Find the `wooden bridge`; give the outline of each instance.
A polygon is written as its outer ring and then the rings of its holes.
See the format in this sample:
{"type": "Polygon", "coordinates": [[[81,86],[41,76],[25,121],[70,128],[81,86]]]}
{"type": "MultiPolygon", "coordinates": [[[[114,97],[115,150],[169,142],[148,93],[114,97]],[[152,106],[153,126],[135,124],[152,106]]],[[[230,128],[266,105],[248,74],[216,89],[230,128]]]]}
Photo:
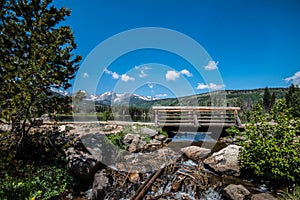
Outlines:
{"type": "Polygon", "coordinates": [[[197,107],[189,106],[153,106],[152,108],[154,112],[154,122],[157,127],[198,127],[196,128],[205,127],[218,127],[227,128],[233,126],[240,128],[244,128],[239,118],[238,113],[241,107],[207,107],[195,106],[197,107]]]}

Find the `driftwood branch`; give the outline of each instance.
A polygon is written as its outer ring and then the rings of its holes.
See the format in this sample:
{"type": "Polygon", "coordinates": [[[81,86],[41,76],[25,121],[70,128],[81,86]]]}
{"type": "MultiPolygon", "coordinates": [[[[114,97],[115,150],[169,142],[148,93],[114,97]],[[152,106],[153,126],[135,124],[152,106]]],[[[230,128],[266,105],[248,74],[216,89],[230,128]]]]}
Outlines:
{"type": "Polygon", "coordinates": [[[161,173],[164,170],[165,166],[162,166],[162,167],[151,175],[138,189],[135,193],[130,199],[131,200],[140,200],[148,190],[148,189],[161,173]]]}

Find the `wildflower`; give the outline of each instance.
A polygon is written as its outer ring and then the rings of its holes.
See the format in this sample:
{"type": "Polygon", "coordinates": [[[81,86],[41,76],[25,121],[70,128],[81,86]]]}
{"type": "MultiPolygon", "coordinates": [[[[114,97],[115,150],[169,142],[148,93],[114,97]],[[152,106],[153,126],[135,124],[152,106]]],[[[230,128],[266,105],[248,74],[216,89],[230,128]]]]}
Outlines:
{"type": "Polygon", "coordinates": [[[23,183],[22,182],[18,182],[18,186],[21,186],[23,183]]]}
{"type": "Polygon", "coordinates": [[[32,197],[31,200],[35,200],[35,197],[32,197]]]}
{"type": "Polygon", "coordinates": [[[38,190],[37,193],[39,195],[43,192],[40,190],[38,190]]]}

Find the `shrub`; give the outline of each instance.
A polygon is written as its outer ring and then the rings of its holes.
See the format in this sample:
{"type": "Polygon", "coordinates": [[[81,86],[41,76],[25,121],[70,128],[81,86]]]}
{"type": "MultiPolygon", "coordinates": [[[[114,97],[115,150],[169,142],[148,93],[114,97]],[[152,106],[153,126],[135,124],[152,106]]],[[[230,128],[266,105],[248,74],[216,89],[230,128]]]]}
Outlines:
{"type": "Polygon", "coordinates": [[[25,199],[52,199],[56,197],[59,197],[67,191],[71,186],[73,180],[67,171],[66,167],[50,166],[45,166],[37,167],[33,165],[27,165],[26,167],[14,174],[5,174],[5,176],[1,178],[0,193],[0,198],[4,200],[11,200],[16,199],[20,200],[25,199]]]}
{"type": "Polygon", "coordinates": [[[292,118],[291,114],[284,101],[279,101],[270,115],[263,114],[261,105],[256,106],[251,124],[246,127],[245,135],[248,137],[248,141],[242,141],[241,144],[244,148],[240,156],[241,167],[246,172],[259,178],[266,178],[270,180],[283,185],[286,184],[299,183],[300,177],[300,159],[299,155],[300,149],[298,133],[300,129],[300,120],[292,118]],[[270,122],[270,120],[274,120],[274,122],[270,122]]]}
{"type": "Polygon", "coordinates": [[[230,126],[232,127],[228,128],[225,130],[229,137],[232,137],[230,138],[237,136],[235,135],[240,135],[241,134],[238,128],[234,126],[230,126]]]}
{"type": "Polygon", "coordinates": [[[124,139],[125,133],[123,132],[118,132],[118,133],[107,135],[107,137],[112,144],[118,147],[123,150],[126,150],[127,148],[127,147],[122,141],[123,137],[124,139]]]}
{"type": "Polygon", "coordinates": [[[297,187],[294,187],[290,192],[288,188],[284,191],[282,191],[282,197],[278,199],[284,200],[288,199],[289,200],[299,200],[300,198],[300,186],[295,186],[297,187]]]}
{"type": "Polygon", "coordinates": [[[15,137],[8,133],[0,133],[0,199],[6,200],[38,199],[56,199],[60,197],[73,187],[76,183],[72,176],[68,172],[65,155],[63,153],[62,149],[66,144],[67,140],[65,134],[57,131],[57,128],[52,129],[36,132],[32,132],[23,139],[24,142],[22,146],[18,145],[19,138],[15,137]]]}

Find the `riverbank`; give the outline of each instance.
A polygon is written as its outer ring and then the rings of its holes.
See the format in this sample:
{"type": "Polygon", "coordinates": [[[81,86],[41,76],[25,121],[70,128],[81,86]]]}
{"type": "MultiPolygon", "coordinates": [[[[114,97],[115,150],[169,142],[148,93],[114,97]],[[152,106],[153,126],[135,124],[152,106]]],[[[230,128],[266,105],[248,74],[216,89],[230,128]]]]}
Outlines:
{"type": "MultiPolygon", "coordinates": [[[[183,140],[174,140],[163,137],[157,130],[149,128],[147,134],[142,127],[135,125],[129,130],[128,127],[120,126],[104,125],[103,129],[111,126],[111,130],[104,132],[100,130],[96,131],[93,127],[80,127],[81,131],[86,130],[81,135],[77,128],[70,132],[75,132],[83,138],[83,144],[92,145],[86,148],[91,155],[96,154],[88,165],[93,168],[79,170],[78,166],[86,166],[77,159],[77,170],[73,165],[73,170],[86,171],[92,171],[89,178],[85,177],[85,180],[90,180],[90,185],[82,198],[91,199],[129,199],[137,196],[141,196],[145,199],[238,199],[250,198],[255,199],[263,196],[264,198],[275,199],[276,192],[267,187],[266,183],[256,183],[250,179],[246,179],[241,175],[238,159],[240,147],[232,143],[238,139],[234,139],[221,138],[221,140],[210,142],[215,143],[212,149],[201,148],[204,141],[188,141],[181,138],[183,140]],[[119,140],[127,146],[124,152],[107,145],[103,145],[105,142],[101,135],[117,135],[125,130],[119,140]],[[155,179],[151,179],[159,170],[160,172],[155,179]],[[101,140],[102,146],[97,146],[101,140]],[[105,166],[97,163],[104,162],[105,166]],[[109,159],[102,155],[109,155],[109,159]],[[158,140],[160,136],[162,140],[158,140]],[[144,138],[148,138],[148,142],[144,138]]],[[[72,153],[84,155],[84,152],[77,152],[73,149],[72,153]]],[[[82,158],[85,162],[90,159],[82,158]]],[[[71,160],[74,158],[69,158],[69,164],[71,160]]]]}

